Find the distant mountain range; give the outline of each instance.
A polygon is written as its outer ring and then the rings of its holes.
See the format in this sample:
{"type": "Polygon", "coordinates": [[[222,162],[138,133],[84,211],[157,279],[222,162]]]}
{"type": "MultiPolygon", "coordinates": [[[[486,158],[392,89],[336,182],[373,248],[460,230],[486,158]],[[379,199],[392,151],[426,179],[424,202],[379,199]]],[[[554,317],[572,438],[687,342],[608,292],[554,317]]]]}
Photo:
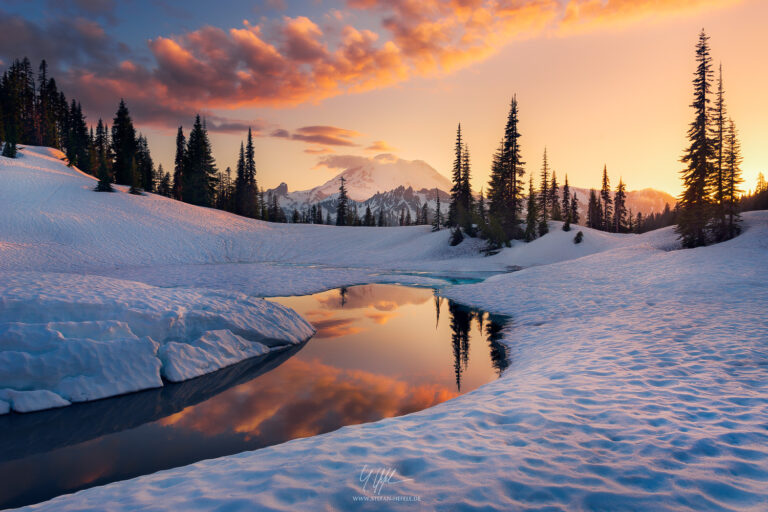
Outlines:
{"type": "MultiPolygon", "coordinates": [[[[451,182],[427,163],[419,160],[403,160],[387,153],[373,158],[345,155],[330,156],[320,161],[321,165],[344,170],[323,184],[307,190],[289,192],[287,183],[281,183],[278,187],[266,191],[267,196],[276,195],[279,203],[289,219],[294,210],[305,211],[315,205],[321,208],[324,220],[329,212],[334,221],[341,177],[344,177],[351,209],[357,208],[360,216],[364,214],[366,207],[370,207],[376,217],[383,208],[385,218],[390,225],[397,224],[401,210],[410,211],[413,219],[426,201],[430,212],[434,212],[436,193],[439,193],[443,213],[447,212],[451,182]]],[[[677,199],[663,191],[647,188],[627,193],[627,208],[632,210],[633,214],[640,212],[644,215],[662,211],[667,203],[672,207],[677,199]]],[[[579,200],[581,219],[585,219],[589,189],[572,186],[571,190],[579,200]]]]}

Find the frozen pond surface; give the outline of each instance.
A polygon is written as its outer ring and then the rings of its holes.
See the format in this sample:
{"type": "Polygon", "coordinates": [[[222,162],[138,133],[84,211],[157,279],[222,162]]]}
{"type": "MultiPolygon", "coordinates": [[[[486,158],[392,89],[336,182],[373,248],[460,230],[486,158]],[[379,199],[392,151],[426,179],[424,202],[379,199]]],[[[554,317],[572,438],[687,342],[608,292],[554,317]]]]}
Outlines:
{"type": "Polygon", "coordinates": [[[333,431],[341,427],[419,411],[469,391],[499,376],[507,366],[505,350],[497,341],[505,320],[437,297],[431,289],[379,284],[342,288],[307,296],[270,299],[292,307],[319,330],[306,345],[244,362],[200,378],[152,390],[38,413],[0,415],[0,508],[21,506],[85,488],[191,463],[333,431]]]}

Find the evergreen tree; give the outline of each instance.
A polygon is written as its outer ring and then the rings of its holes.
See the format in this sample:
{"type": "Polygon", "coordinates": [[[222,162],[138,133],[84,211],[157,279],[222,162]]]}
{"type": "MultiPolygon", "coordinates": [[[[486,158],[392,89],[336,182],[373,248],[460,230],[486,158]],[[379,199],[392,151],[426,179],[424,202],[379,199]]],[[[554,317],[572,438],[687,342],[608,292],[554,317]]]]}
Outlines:
{"type": "Polygon", "coordinates": [[[570,231],[572,219],[570,203],[571,201],[570,189],[569,187],[567,173],[565,177],[565,182],[563,188],[563,197],[562,201],[564,217],[563,231],[570,231]]]}
{"type": "Polygon", "coordinates": [[[497,247],[513,238],[520,238],[521,234],[519,226],[519,214],[522,209],[523,192],[522,187],[522,178],[524,170],[519,140],[520,136],[518,129],[518,103],[515,95],[511,103],[501,147],[494,157],[488,193],[489,211],[489,231],[486,235],[490,245],[497,247]]]}
{"type": "Polygon", "coordinates": [[[114,162],[112,167],[114,178],[116,183],[121,184],[130,185],[134,178],[132,175],[132,161],[134,165],[137,148],[136,133],[128,110],[124,100],[121,99],[112,127],[112,149],[114,156],[114,162]]]}
{"type": "MultiPolygon", "coordinates": [[[[540,218],[540,223],[546,227],[546,223],[550,217],[550,192],[549,188],[550,178],[550,171],[546,147],[545,146],[541,172],[541,183],[540,192],[538,198],[539,202],[538,207],[540,218]]],[[[542,235],[545,233],[539,233],[542,235]]],[[[546,228],[544,232],[546,233],[546,228]]]]}
{"type": "Polygon", "coordinates": [[[459,124],[457,129],[457,133],[454,152],[455,152],[452,174],[452,187],[450,193],[450,200],[448,214],[447,225],[452,226],[456,225],[459,221],[460,207],[462,200],[463,185],[462,166],[463,161],[462,156],[463,145],[461,131],[461,125],[459,124]]]}
{"type": "Polygon", "coordinates": [[[483,189],[481,188],[477,204],[476,213],[478,223],[485,232],[485,227],[487,224],[487,213],[486,206],[483,189]]]}
{"type": "Polygon", "coordinates": [[[533,184],[533,177],[531,176],[529,183],[529,190],[527,207],[526,226],[524,237],[526,242],[530,242],[537,238],[537,223],[540,217],[538,210],[536,195],[533,184]]]}
{"type": "Polygon", "coordinates": [[[131,159],[129,167],[129,174],[130,178],[129,185],[130,185],[129,192],[131,194],[137,195],[141,195],[141,191],[138,184],[140,180],[140,176],[139,175],[135,157],[131,159]]]}
{"type": "Polygon", "coordinates": [[[628,232],[626,214],[627,216],[626,207],[626,188],[621,177],[614,196],[614,210],[612,231],[618,233],[628,232]]]}
{"type": "Polygon", "coordinates": [[[742,183],[740,166],[742,162],[741,149],[737,131],[733,121],[729,120],[724,142],[725,147],[724,156],[724,191],[723,196],[724,212],[727,218],[727,223],[725,231],[724,238],[728,239],[732,238],[740,233],[740,228],[738,224],[741,219],[739,213],[739,185],[742,183]]]}
{"type": "Polygon", "coordinates": [[[681,161],[688,166],[682,173],[684,190],[679,202],[680,208],[677,231],[683,246],[689,248],[707,244],[706,228],[709,218],[708,186],[714,170],[713,161],[715,157],[715,145],[708,132],[709,118],[708,104],[711,89],[712,67],[708,37],[702,29],[696,49],[697,68],[693,79],[694,93],[694,100],[691,105],[695,112],[694,119],[690,126],[688,133],[690,144],[681,161]]]}
{"type": "Polygon", "coordinates": [[[560,202],[559,193],[559,187],[555,171],[552,171],[552,180],[551,185],[549,190],[550,198],[550,208],[551,216],[552,220],[561,221],[563,220],[563,216],[560,202]]]}
{"type": "Polygon", "coordinates": [[[469,151],[468,145],[465,143],[462,155],[462,177],[460,203],[459,219],[461,226],[470,231],[472,224],[472,217],[471,213],[474,207],[471,189],[471,169],[469,151]]]}
{"type": "Polygon", "coordinates": [[[725,168],[725,149],[728,126],[723,82],[722,65],[720,65],[715,102],[711,112],[712,128],[712,137],[714,148],[714,167],[708,187],[712,194],[712,223],[710,227],[714,241],[721,241],[728,238],[728,225],[726,219],[726,202],[725,193],[726,189],[725,168]]]}
{"type": "Polygon", "coordinates": [[[378,227],[384,227],[386,226],[386,222],[384,216],[384,211],[383,207],[379,209],[377,224],[378,227]]]}
{"type": "Polygon", "coordinates": [[[612,214],[613,212],[610,185],[609,179],[607,173],[607,165],[604,166],[602,181],[602,186],[600,194],[600,204],[602,207],[602,217],[600,230],[611,231],[613,223],[612,214]]]}
{"type": "Polygon", "coordinates": [[[185,202],[201,206],[212,206],[215,195],[216,176],[217,172],[206,128],[202,122],[200,116],[197,115],[187,143],[182,174],[182,195],[185,202]]]}
{"type": "Polygon", "coordinates": [[[428,213],[428,205],[426,201],[425,202],[421,208],[421,218],[419,224],[424,225],[425,225],[429,224],[428,213]]]}
{"type": "Polygon", "coordinates": [[[404,226],[408,226],[412,225],[412,219],[411,212],[410,208],[406,208],[406,213],[404,226]]]}
{"type": "Polygon", "coordinates": [[[139,177],[137,185],[147,192],[154,192],[154,187],[155,175],[154,164],[150,152],[146,138],[139,134],[136,143],[136,161],[138,176],[139,177]]]}
{"type": "Polygon", "coordinates": [[[336,220],[336,226],[343,226],[347,224],[347,217],[349,212],[348,207],[348,198],[346,189],[345,184],[345,179],[342,175],[340,179],[339,196],[337,205],[336,220]]]}
{"type": "Polygon", "coordinates": [[[374,218],[370,208],[370,205],[366,205],[366,210],[364,216],[364,225],[367,226],[374,226],[375,224],[374,218]]]}
{"type": "Polygon", "coordinates": [[[443,226],[442,212],[441,209],[440,197],[438,189],[435,189],[436,201],[435,212],[432,225],[432,231],[439,231],[443,226]]]}
{"type": "Polygon", "coordinates": [[[587,219],[587,226],[596,229],[600,230],[604,229],[604,216],[601,201],[594,189],[591,188],[588,206],[587,219]]]}
{"type": "Polygon", "coordinates": [[[100,192],[113,192],[113,188],[111,184],[112,179],[108,169],[106,160],[102,155],[99,160],[97,175],[99,180],[96,187],[95,186],[95,191],[100,192]]]}
{"type": "Polygon", "coordinates": [[[158,168],[158,174],[161,178],[157,188],[157,193],[163,196],[167,197],[171,197],[172,189],[171,176],[169,172],[163,172],[162,164],[160,164],[158,168]]]}
{"type": "Polygon", "coordinates": [[[570,219],[572,224],[578,224],[580,218],[578,210],[578,200],[575,193],[571,196],[570,213],[570,219]]]}
{"type": "Polygon", "coordinates": [[[174,162],[173,187],[172,197],[178,200],[183,200],[183,174],[186,157],[186,140],[181,126],[179,126],[176,138],[176,150],[174,162]]]}
{"type": "Polygon", "coordinates": [[[295,224],[300,223],[301,220],[300,215],[297,209],[294,208],[291,222],[295,224]]]}

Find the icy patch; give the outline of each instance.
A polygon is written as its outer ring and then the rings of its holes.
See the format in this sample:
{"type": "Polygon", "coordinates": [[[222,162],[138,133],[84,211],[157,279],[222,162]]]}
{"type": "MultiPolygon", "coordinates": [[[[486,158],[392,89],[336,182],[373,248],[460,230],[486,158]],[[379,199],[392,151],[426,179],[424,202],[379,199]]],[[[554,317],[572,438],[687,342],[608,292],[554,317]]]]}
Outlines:
{"type": "MultiPolygon", "coordinates": [[[[12,409],[21,412],[59,406],[162,386],[161,375],[174,381],[192,378],[267,352],[272,348],[300,343],[313,334],[313,328],[293,311],[278,304],[236,293],[209,290],[163,289],[135,282],[92,276],[21,272],[0,274],[0,369],[0,389],[7,388],[9,393],[0,397],[12,409]]],[[[0,404],[0,412],[8,412],[6,407],[0,404]]]]}

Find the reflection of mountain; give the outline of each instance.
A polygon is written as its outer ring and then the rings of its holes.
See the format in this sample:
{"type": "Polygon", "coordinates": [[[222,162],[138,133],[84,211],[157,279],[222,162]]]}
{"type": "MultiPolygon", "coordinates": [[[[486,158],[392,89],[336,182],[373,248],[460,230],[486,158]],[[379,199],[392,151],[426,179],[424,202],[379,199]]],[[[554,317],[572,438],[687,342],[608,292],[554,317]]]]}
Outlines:
{"type": "Polygon", "coordinates": [[[429,300],[430,294],[423,289],[412,288],[395,285],[359,285],[357,286],[340,288],[338,293],[330,293],[323,297],[319,297],[318,301],[324,309],[342,309],[347,310],[369,308],[373,308],[379,311],[392,311],[401,306],[422,304],[429,300]]]}
{"type": "Polygon", "coordinates": [[[7,414],[0,417],[0,460],[8,461],[81,443],[95,438],[133,428],[146,423],[152,422],[204,401],[228,389],[253,379],[279,366],[302,348],[302,345],[244,361],[240,363],[200,377],[179,383],[166,383],[163,387],[96,401],[79,403],[63,408],[25,414],[7,414]]]}

